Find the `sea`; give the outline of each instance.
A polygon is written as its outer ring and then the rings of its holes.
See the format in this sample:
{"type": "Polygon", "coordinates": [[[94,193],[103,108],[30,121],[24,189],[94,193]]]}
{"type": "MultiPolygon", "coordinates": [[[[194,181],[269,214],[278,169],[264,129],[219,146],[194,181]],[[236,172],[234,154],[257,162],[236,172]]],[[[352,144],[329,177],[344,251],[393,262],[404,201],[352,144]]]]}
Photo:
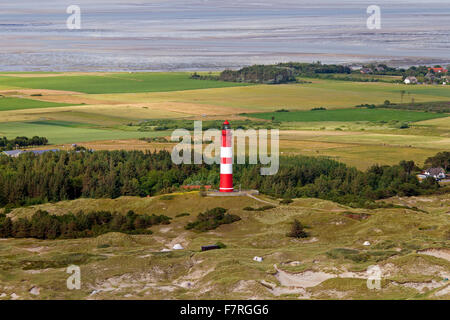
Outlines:
{"type": "Polygon", "coordinates": [[[139,0],[0,0],[0,71],[170,71],[234,69],[253,64],[265,64],[291,61],[304,62],[342,63],[352,65],[378,61],[397,66],[406,66],[422,64],[450,64],[450,0],[316,0],[312,1],[300,0],[139,0]],[[67,21],[74,11],[68,13],[67,9],[75,4],[80,10],[80,29],[68,29],[67,21]],[[367,12],[369,6],[377,6],[379,10],[379,29],[368,28],[367,21],[374,11],[367,12]]]}

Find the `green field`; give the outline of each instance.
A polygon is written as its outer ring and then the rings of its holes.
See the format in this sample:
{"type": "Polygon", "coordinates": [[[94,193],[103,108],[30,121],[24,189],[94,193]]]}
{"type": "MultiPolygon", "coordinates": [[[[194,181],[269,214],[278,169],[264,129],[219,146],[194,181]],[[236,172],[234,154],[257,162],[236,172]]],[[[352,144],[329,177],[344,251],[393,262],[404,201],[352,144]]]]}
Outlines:
{"type": "Polygon", "coordinates": [[[189,72],[143,73],[91,73],[70,72],[66,73],[0,73],[0,89],[14,92],[15,98],[0,98],[0,136],[11,138],[18,136],[46,136],[51,144],[86,143],[93,148],[127,149],[134,148],[153,150],[162,146],[126,140],[144,137],[166,136],[171,133],[166,131],[144,132],[138,131],[140,122],[152,119],[217,120],[243,120],[249,116],[269,120],[273,117],[282,122],[279,126],[282,133],[293,131],[300,133],[294,137],[290,132],[287,138],[281,140],[282,152],[328,155],[362,170],[375,163],[394,164],[403,159],[410,159],[422,164],[425,158],[439,151],[448,150],[448,128],[450,124],[448,114],[394,109],[357,109],[352,107],[362,104],[383,104],[385,100],[407,107],[413,100],[415,108],[430,102],[440,104],[450,100],[450,86],[424,85],[409,86],[397,83],[377,82],[357,82],[321,79],[306,79],[311,82],[279,85],[250,85],[238,83],[190,79],[189,72]],[[413,122],[408,129],[399,129],[403,122],[413,122]],[[308,111],[318,107],[325,107],[327,111],[308,111]],[[273,112],[280,109],[294,110],[288,113],[273,112]]]}
{"type": "Polygon", "coordinates": [[[391,120],[414,122],[444,117],[448,116],[445,114],[441,114],[422,112],[385,109],[355,109],[325,110],[303,111],[279,112],[255,113],[248,114],[248,116],[263,119],[269,120],[273,119],[277,121],[290,122],[331,121],[368,121],[372,122],[385,121],[393,121],[391,120]]]}
{"type": "Polygon", "coordinates": [[[23,88],[59,90],[81,92],[90,94],[105,93],[121,93],[154,92],[188,90],[227,87],[244,86],[248,84],[206,80],[200,80],[190,79],[190,73],[150,73],[122,73],[106,75],[80,75],[41,77],[24,77],[0,76],[0,85],[11,86],[23,88]]]}
{"type": "Polygon", "coordinates": [[[48,102],[29,99],[10,97],[0,97],[0,111],[9,111],[14,110],[31,109],[44,108],[57,107],[70,106],[70,104],[60,103],[48,102]]]}
{"type": "Polygon", "coordinates": [[[163,136],[169,133],[164,131],[150,132],[144,132],[124,130],[119,127],[103,127],[81,123],[62,121],[34,121],[32,122],[14,122],[0,123],[0,136],[5,136],[11,139],[20,136],[25,136],[29,137],[36,136],[44,136],[48,139],[50,144],[59,144],[91,141],[120,139],[134,139],[144,137],[148,137],[163,136]]]}
{"type": "Polygon", "coordinates": [[[309,110],[315,107],[325,107],[329,109],[343,109],[362,104],[381,104],[386,100],[395,103],[416,103],[432,101],[447,101],[450,97],[450,86],[410,86],[398,84],[378,82],[356,82],[333,80],[310,79],[312,83],[300,84],[258,85],[224,88],[214,88],[202,90],[188,90],[176,92],[155,92],[131,94],[105,94],[95,97],[117,101],[144,102],[157,102],[168,101],[204,104],[227,107],[232,113],[235,108],[245,109],[249,112],[266,112],[273,111],[283,108],[298,110],[309,110]]]}

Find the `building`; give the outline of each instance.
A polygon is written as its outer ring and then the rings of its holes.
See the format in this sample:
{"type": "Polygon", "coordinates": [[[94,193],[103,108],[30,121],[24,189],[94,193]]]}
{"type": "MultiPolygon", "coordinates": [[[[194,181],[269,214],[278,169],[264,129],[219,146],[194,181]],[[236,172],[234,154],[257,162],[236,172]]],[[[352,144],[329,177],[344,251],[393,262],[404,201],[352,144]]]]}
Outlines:
{"type": "Polygon", "coordinates": [[[8,151],[3,151],[3,155],[4,154],[10,157],[17,157],[25,151],[22,150],[12,150],[8,151]]]}
{"type": "Polygon", "coordinates": [[[448,71],[447,69],[440,67],[436,67],[438,68],[428,68],[428,71],[433,71],[435,73],[447,73],[448,71]]]}
{"type": "Polygon", "coordinates": [[[408,76],[410,77],[406,77],[404,81],[405,84],[417,84],[418,82],[417,78],[413,76],[408,76]]]}
{"type": "Polygon", "coordinates": [[[61,150],[58,149],[47,149],[43,150],[36,150],[24,151],[27,152],[31,152],[35,154],[36,155],[40,155],[47,152],[57,152],[61,150]]]}
{"type": "Polygon", "coordinates": [[[442,179],[446,178],[446,174],[444,169],[440,167],[436,168],[430,168],[424,171],[423,175],[427,177],[432,177],[438,180],[438,179],[442,179]]]}
{"type": "Polygon", "coordinates": [[[10,157],[17,157],[22,154],[26,153],[30,153],[30,152],[36,155],[40,155],[47,152],[57,152],[61,150],[57,149],[46,149],[44,150],[17,150],[3,151],[3,155],[4,154],[10,157]]]}
{"type": "Polygon", "coordinates": [[[360,69],[360,73],[363,74],[369,74],[373,73],[373,70],[372,69],[363,67],[363,68],[360,69]]]}

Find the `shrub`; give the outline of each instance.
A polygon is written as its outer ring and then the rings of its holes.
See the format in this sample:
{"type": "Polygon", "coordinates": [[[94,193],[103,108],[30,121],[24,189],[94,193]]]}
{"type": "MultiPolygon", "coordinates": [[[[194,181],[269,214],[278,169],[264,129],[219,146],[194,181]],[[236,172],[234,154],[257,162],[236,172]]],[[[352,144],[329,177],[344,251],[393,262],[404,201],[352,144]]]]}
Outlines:
{"type": "Polygon", "coordinates": [[[189,223],[184,228],[188,230],[193,229],[202,232],[214,229],[223,224],[229,224],[242,219],[238,215],[226,214],[226,209],[220,207],[216,207],[216,208],[208,210],[203,213],[201,213],[197,216],[197,220],[193,222],[189,223]]]}
{"type": "Polygon", "coordinates": [[[172,200],[176,197],[173,195],[164,195],[159,198],[161,200],[172,200]]]}
{"type": "Polygon", "coordinates": [[[170,218],[163,215],[138,215],[131,211],[124,215],[115,212],[113,213],[106,211],[95,211],[85,214],[81,211],[76,214],[70,213],[58,216],[51,215],[46,211],[39,210],[29,219],[21,218],[13,221],[9,218],[0,217],[0,237],[24,238],[29,237],[40,239],[66,239],[90,237],[96,236],[111,232],[120,232],[130,234],[150,234],[152,233],[148,228],[153,225],[164,224],[170,223],[170,218]]]}
{"type": "Polygon", "coordinates": [[[188,213],[181,213],[175,216],[177,217],[177,218],[185,216],[190,216],[190,214],[188,213]]]}
{"type": "Polygon", "coordinates": [[[223,249],[227,247],[225,244],[219,241],[218,243],[217,241],[215,245],[219,246],[222,250],[223,249]]]}
{"type": "Polygon", "coordinates": [[[286,235],[289,237],[300,238],[304,238],[308,237],[308,232],[307,234],[304,230],[304,226],[296,219],[292,223],[290,232],[286,235]]]}
{"type": "Polygon", "coordinates": [[[277,207],[273,206],[274,205],[265,205],[267,206],[263,206],[258,208],[249,207],[248,205],[248,207],[244,207],[243,210],[248,211],[264,211],[269,210],[277,207]]]}
{"type": "Polygon", "coordinates": [[[281,204],[289,204],[293,202],[293,200],[291,199],[284,199],[279,202],[281,204]]]}

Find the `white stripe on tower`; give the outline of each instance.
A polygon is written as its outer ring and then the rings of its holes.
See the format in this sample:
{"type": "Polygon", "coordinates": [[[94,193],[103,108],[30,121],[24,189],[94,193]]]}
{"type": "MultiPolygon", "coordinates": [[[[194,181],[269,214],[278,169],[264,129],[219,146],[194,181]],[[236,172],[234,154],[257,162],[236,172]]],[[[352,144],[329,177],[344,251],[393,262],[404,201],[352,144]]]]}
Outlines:
{"type": "Polygon", "coordinates": [[[220,169],[220,174],[232,174],[232,164],[221,164],[220,169]]]}

